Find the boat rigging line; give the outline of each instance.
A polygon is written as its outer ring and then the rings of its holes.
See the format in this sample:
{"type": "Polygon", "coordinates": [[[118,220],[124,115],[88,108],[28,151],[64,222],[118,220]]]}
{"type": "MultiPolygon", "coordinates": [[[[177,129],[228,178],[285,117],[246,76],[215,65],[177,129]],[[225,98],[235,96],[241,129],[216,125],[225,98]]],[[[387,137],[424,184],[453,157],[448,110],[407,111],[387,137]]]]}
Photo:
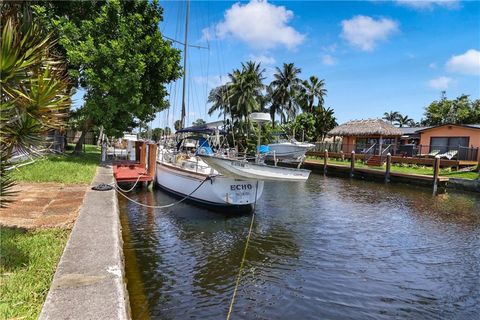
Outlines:
{"type": "Polygon", "coordinates": [[[258,185],[258,181],[257,179],[255,195],[255,200],[252,215],[249,229],[243,254],[241,261],[239,270],[236,281],[235,287],[232,296],[230,304],[228,313],[226,319],[229,320],[231,316],[233,309],[233,307],[236,296],[240,282],[244,267],[244,264],[246,259],[246,255],[253,228],[255,215],[257,197],[258,185]]]}

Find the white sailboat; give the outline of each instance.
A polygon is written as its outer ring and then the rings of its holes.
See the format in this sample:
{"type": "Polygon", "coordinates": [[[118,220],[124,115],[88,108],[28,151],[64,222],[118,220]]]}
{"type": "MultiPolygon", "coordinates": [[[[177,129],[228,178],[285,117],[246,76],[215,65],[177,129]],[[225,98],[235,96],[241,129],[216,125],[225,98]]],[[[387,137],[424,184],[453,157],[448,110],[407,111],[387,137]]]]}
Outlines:
{"type": "MultiPolygon", "coordinates": [[[[189,146],[190,141],[184,139],[182,144],[178,144],[176,149],[160,147],[157,157],[155,182],[158,186],[167,191],[204,205],[223,208],[224,211],[232,209],[252,210],[254,204],[261,196],[263,192],[264,182],[257,179],[240,179],[222,175],[194,154],[200,145],[204,150],[207,146],[198,144],[193,147],[189,146]]],[[[189,2],[187,0],[187,10],[185,30],[184,55],[184,72],[183,83],[181,124],[184,129],[186,111],[185,104],[185,96],[187,64],[187,53],[189,2]]],[[[183,129],[182,133],[205,134],[211,134],[211,129],[205,128],[192,127],[191,130],[183,129]]]]}

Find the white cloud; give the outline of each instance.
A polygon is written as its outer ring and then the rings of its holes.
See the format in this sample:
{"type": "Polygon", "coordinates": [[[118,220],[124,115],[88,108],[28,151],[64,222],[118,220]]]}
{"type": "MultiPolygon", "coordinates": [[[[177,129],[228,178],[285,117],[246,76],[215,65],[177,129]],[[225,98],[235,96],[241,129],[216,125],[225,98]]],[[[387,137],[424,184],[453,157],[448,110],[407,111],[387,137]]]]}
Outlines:
{"type": "MultiPolygon", "coordinates": [[[[220,39],[230,36],[238,39],[246,43],[252,47],[262,49],[267,49],[279,46],[284,46],[290,49],[294,49],[302,43],[305,39],[305,35],[301,34],[288,24],[294,15],[292,11],[287,9],[283,6],[276,6],[265,1],[259,0],[252,0],[246,4],[236,3],[225,12],[223,21],[219,22],[214,28],[215,35],[220,39]]],[[[207,28],[203,32],[204,37],[211,37],[212,30],[207,28]]]]}
{"type": "Polygon", "coordinates": [[[217,87],[226,83],[230,80],[229,79],[228,75],[212,75],[210,76],[196,76],[192,78],[195,84],[200,85],[206,85],[208,90],[217,87]]]}
{"type": "Polygon", "coordinates": [[[331,66],[335,65],[337,62],[337,60],[332,56],[328,54],[326,54],[321,57],[322,63],[326,65],[331,66]]]}
{"type": "Polygon", "coordinates": [[[450,9],[454,9],[459,7],[459,0],[404,0],[395,0],[398,5],[409,7],[414,9],[423,10],[430,10],[434,8],[435,7],[442,7],[450,9]]]}
{"type": "Polygon", "coordinates": [[[429,81],[428,83],[431,88],[439,90],[444,90],[448,89],[449,85],[451,84],[453,80],[450,78],[448,77],[442,76],[437,78],[436,78],[429,81]]]}
{"type": "Polygon", "coordinates": [[[474,49],[470,49],[463,54],[455,56],[453,56],[447,61],[446,66],[448,70],[452,72],[456,72],[464,74],[476,75],[480,75],[480,51],[474,49]]]}
{"type": "Polygon", "coordinates": [[[386,40],[392,34],[399,30],[398,23],[390,19],[384,18],[376,20],[368,16],[358,15],[349,20],[342,20],[342,37],[352,45],[364,51],[371,51],[376,47],[377,42],[386,40]]]}
{"type": "Polygon", "coordinates": [[[249,58],[254,61],[263,65],[272,65],[276,63],[276,61],[274,57],[265,55],[251,55],[253,54],[249,55],[249,58]]]}

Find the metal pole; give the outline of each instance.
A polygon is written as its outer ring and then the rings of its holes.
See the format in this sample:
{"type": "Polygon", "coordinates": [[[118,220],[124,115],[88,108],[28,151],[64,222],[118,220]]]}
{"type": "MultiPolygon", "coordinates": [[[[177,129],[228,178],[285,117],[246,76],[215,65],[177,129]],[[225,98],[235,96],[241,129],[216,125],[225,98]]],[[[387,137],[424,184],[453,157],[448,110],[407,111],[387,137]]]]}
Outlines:
{"type": "Polygon", "coordinates": [[[183,79],[182,100],[181,121],[181,128],[183,129],[185,126],[186,107],[185,104],[186,85],[187,67],[187,60],[188,38],[188,26],[190,7],[190,1],[188,0],[186,2],[186,12],[185,33],[184,49],[183,64],[183,68],[184,72],[183,79]]]}

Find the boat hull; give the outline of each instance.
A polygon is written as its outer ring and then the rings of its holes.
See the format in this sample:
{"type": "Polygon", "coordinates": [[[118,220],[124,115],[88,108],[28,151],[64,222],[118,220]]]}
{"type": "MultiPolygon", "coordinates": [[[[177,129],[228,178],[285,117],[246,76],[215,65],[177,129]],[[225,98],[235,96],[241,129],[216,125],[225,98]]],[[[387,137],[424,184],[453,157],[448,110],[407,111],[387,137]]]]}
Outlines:
{"type": "Polygon", "coordinates": [[[275,157],[282,160],[286,159],[290,159],[295,160],[303,157],[308,150],[315,146],[312,144],[304,144],[282,143],[277,143],[273,144],[268,144],[270,150],[266,157],[269,159],[273,159],[275,153],[275,157]]]}
{"type": "Polygon", "coordinates": [[[242,179],[258,179],[266,181],[305,181],[309,178],[310,170],[289,168],[272,166],[247,162],[242,160],[223,158],[212,156],[200,156],[206,163],[224,176],[242,179]]]}
{"type": "Polygon", "coordinates": [[[166,190],[179,196],[184,197],[190,195],[188,200],[206,206],[220,208],[244,209],[248,210],[261,196],[263,192],[264,182],[256,180],[237,179],[218,175],[211,177],[187,171],[169,164],[157,162],[156,169],[156,176],[155,180],[157,185],[166,190]]]}

